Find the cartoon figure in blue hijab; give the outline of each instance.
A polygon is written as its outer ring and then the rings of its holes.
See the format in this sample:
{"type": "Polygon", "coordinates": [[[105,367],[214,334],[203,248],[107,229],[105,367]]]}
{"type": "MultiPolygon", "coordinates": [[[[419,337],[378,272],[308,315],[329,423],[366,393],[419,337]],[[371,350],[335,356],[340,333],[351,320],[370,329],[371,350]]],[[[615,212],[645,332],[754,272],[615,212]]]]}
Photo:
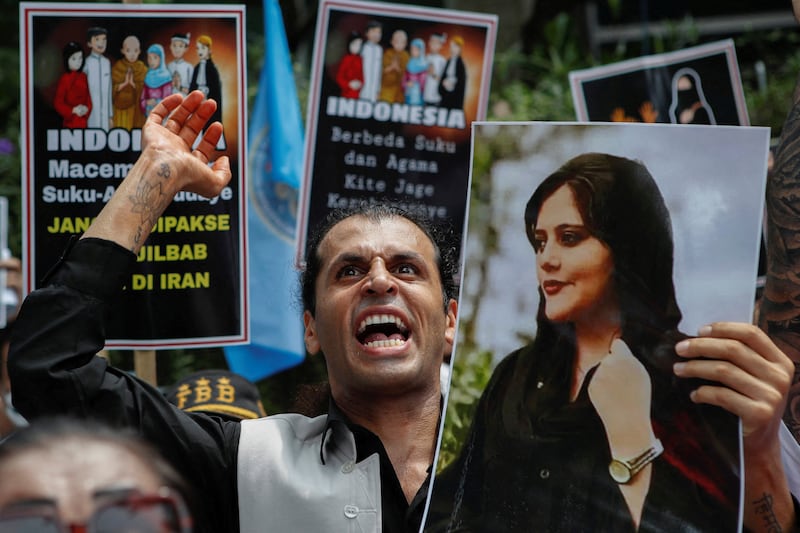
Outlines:
{"type": "Polygon", "coordinates": [[[147,50],[147,59],[148,69],[144,81],[144,85],[140,99],[140,107],[145,116],[149,115],[150,111],[165,97],[171,95],[173,91],[172,84],[172,77],[166,65],[164,48],[159,44],[152,44],[147,50]]]}
{"type": "Polygon", "coordinates": [[[419,38],[414,38],[410,44],[410,58],[407,64],[403,79],[403,84],[406,103],[413,105],[421,105],[424,103],[423,98],[423,92],[425,84],[428,67],[428,63],[425,56],[425,44],[423,40],[419,38]]]}

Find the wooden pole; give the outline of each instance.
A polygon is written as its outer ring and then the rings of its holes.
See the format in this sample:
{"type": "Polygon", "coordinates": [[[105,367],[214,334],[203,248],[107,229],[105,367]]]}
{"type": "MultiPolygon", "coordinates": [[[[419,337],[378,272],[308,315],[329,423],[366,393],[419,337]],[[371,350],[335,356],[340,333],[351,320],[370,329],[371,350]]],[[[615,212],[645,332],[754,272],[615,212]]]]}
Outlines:
{"type": "Polygon", "coordinates": [[[134,350],[134,370],[137,376],[153,386],[157,386],[157,368],[155,350],[134,350]]]}

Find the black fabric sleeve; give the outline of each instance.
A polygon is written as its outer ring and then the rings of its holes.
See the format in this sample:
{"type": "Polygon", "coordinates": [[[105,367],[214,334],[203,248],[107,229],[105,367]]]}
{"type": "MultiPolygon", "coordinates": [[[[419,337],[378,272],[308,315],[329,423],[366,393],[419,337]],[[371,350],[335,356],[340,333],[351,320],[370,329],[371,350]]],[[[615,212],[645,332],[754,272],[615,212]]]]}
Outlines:
{"type": "Polygon", "coordinates": [[[186,479],[193,493],[196,531],[233,532],[238,530],[238,510],[236,490],[236,457],[239,434],[239,424],[200,414],[186,413],[169,403],[159,390],[125,372],[108,365],[106,360],[95,355],[105,346],[105,318],[112,309],[115,296],[119,294],[136,260],[134,254],[112,242],[96,239],[83,239],[72,243],[58,263],[46,276],[44,286],[28,295],[13,326],[8,364],[14,406],[32,422],[38,417],[65,414],[98,419],[117,427],[126,426],[133,427],[158,448],[186,479]]]}

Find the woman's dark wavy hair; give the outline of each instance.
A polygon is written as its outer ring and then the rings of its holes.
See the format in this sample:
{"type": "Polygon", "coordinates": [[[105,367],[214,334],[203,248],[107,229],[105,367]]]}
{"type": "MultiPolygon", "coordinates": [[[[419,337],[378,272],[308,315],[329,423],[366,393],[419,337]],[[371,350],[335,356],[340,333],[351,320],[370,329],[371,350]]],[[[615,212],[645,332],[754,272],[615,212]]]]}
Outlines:
{"type": "MultiPolygon", "coordinates": [[[[576,206],[588,231],[611,249],[614,266],[612,278],[621,313],[622,338],[642,360],[643,354],[649,354],[643,362],[655,376],[671,376],[672,355],[662,354],[659,348],[670,344],[664,339],[680,335],[677,328],[682,316],[675,297],[673,281],[673,241],[670,217],[662,196],[651,174],[641,162],[603,153],[585,153],[571,159],[550,175],[537,187],[527,204],[524,216],[526,234],[533,247],[535,227],[542,204],[560,187],[567,186],[573,192],[576,206]]],[[[544,296],[539,286],[539,305],[537,313],[537,330],[532,352],[540,355],[529,360],[520,360],[504,408],[505,426],[519,427],[520,419],[529,416],[520,410],[523,404],[543,415],[561,404],[567,396],[575,353],[574,325],[567,323],[555,323],[546,318],[544,296]],[[532,380],[548,376],[548,381],[562,384],[553,388],[553,394],[536,394],[534,404],[529,395],[532,380]]],[[[666,390],[670,385],[668,377],[664,383],[653,382],[654,389],[666,390]]]]}
{"type": "MultiPolygon", "coordinates": [[[[83,52],[83,47],[78,43],[73,41],[69,41],[64,47],[62,51],[62,56],[63,64],[65,72],[70,72],[69,63],[68,64],[69,59],[74,53],[79,52],[83,52]]],[[[81,65],[78,70],[78,71],[82,70],[85,62],[85,54],[82,54],[82,61],[81,65]]]]}
{"type": "MultiPolygon", "coordinates": [[[[571,159],[544,180],[534,192],[527,205],[524,216],[526,235],[533,246],[535,226],[543,202],[564,184],[574,193],[576,205],[588,230],[611,249],[615,270],[613,278],[620,302],[624,322],[644,323],[661,330],[675,329],[682,318],[676,301],[673,282],[673,240],[670,216],[662,196],[651,174],[641,162],[602,153],[586,153],[571,159]]],[[[539,318],[543,318],[543,304],[544,298],[540,298],[539,318]]]]}
{"type": "Polygon", "coordinates": [[[443,306],[445,310],[449,299],[457,299],[457,287],[456,276],[458,251],[453,243],[452,231],[446,226],[435,225],[426,217],[413,211],[402,209],[392,204],[375,204],[365,203],[353,208],[332,210],[311,234],[306,249],[306,263],[300,274],[301,296],[303,309],[315,314],[316,301],[315,286],[321,266],[321,258],[319,254],[319,247],[324,238],[335,225],[351,216],[360,216],[372,221],[380,221],[393,218],[403,218],[415,224],[429,239],[433,245],[442,288],[443,306]]]}

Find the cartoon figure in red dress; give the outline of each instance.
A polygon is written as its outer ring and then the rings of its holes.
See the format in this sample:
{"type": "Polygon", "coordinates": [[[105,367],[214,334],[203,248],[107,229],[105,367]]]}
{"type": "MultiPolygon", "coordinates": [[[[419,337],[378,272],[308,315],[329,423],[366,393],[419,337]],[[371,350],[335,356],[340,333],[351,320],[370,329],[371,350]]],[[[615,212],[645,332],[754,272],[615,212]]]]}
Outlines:
{"type": "Polygon", "coordinates": [[[59,79],[53,104],[56,110],[63,119],[63,128],[87,128],[89,114],[92,108],[87,76],[83,71],[84,57],[82,46],[76,42],[72,41],[64,46],[62,54],[65,71],[59,79]]]}
{"type": "Polygon", "coordinates": [[[342,59],[337,70],[336,81],[340,88],[342,97],[357,99],[364,82],[363,61],[361,55],[360,56],[363,39],[359,32],[353,31],[349,37],[347,45],[347,53],[342,59]]]}

